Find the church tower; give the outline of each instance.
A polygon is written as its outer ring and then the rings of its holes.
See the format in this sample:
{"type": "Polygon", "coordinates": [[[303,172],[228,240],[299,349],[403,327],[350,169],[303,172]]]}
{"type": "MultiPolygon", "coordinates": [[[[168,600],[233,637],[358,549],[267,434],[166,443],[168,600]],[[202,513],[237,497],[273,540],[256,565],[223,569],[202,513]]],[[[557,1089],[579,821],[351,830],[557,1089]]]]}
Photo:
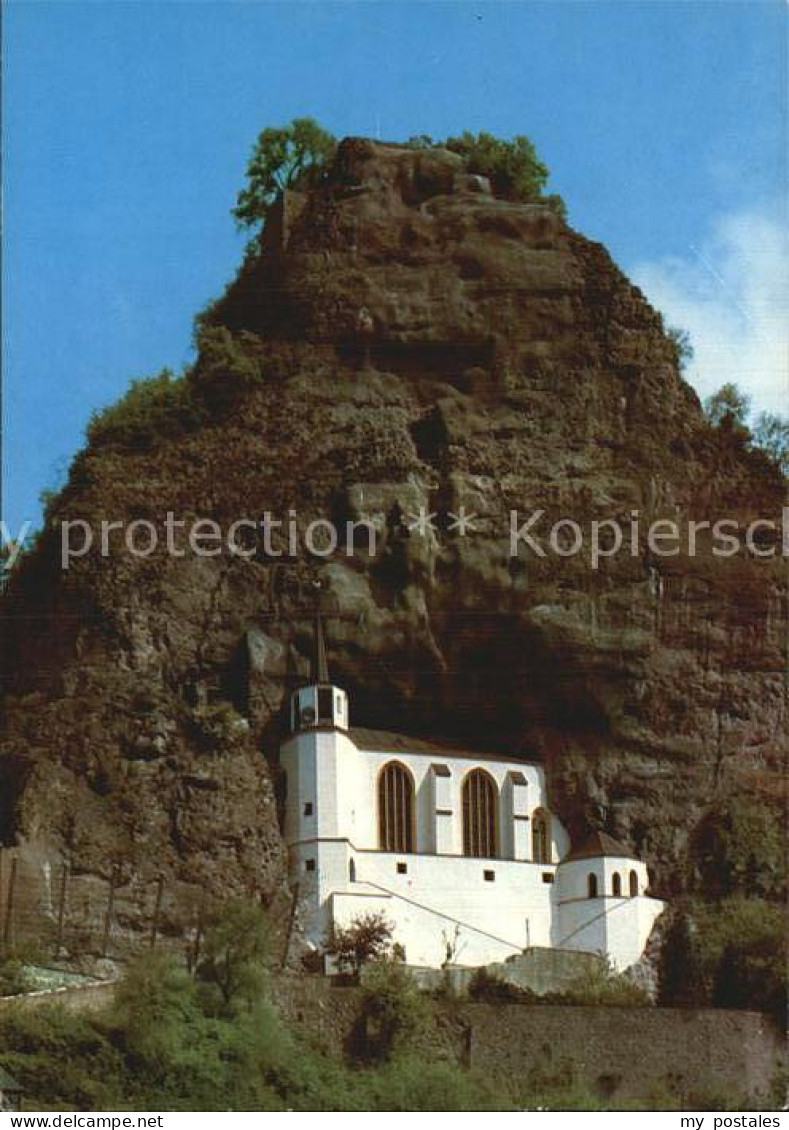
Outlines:
{"type": "Polygon", "coordinates": [[[348,733],[349,723],[348,698],[346,692],[331,682],[321,612],[317,609],[315,619],[313,653],[309,681],[293,693],[290,703],[289,733],[280,749],[280,763],[285,775],[286,792],[284,836],[288,848],[291,880],[298,884],[302,901],[301,911],[304,926],[310,937],[324,937],[330,923],[330,898],[337,892],[345,889],[349,881],[349,841],[355,834],[356,806],[359,789],[359,754],[348,733]]]}
{"type": "Polygon", "coordinates": [[[348,731],[348,700],[346,692],[331,683],[326,650],[321,612],[317,609],[315,621],[311,675],[308,684],[296,690],[292,696],[290,717],[291,733],[320,729],[337,729],[348,731]]]}

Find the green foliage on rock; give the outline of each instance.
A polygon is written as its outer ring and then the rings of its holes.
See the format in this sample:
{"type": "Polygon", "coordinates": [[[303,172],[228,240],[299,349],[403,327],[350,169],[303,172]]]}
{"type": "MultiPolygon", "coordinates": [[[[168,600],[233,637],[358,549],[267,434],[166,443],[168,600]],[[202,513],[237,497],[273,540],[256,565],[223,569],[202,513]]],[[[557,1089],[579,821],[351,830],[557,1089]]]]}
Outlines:
{"type": "Polygon", "coordinates": [[[462,156],[468,173],[488,177],[493,194],[501,198],[519,202],[532,202],[546,204],[564,218],[566,214],[566,205],[559,194],[545,194],[544,190],[550,171],[537,155],[533,142],[526,135],[517,135],[510,140],[499,138],[485,131],[475,134],[465,131],[460,135],[436,142],[426,134],[411,136],[407,144],[414,149],[445,148],[462,156]]]}
{"type": "Polygon", "coordinates": [[[337,140],[310,117],[294,118],[289,125],[282,127],[268,127],[259,134],[246,170],[247,183],[239,194],[233,213],[240,228],[256,228],[264,224],[272,205],[285,188],[306,187],[315,182],[335,152],[337,140]]]}
{"type": "Polygon", "coordinates": [[[660,1004],[678,1007],[714,1007],[767,1011],[781,1021],[785,1018],[787,991],[783,904],[736,895],[717,901],[693,901],[674,913],[662,945],[659,968],[660,1004]]]}
{"type": "Polygon", "coordinates": [[[710,987],[710,1003],[717,1007],[749,1009],[768,1012],[780,1020],[785,1020],[787,993],[787,977],[785,943],[785,924],[783,903],[769,903],[763,900],[736,895],[718,902],[701,903],[693,909],[698,926],[699,952],[707,983],[710,987]]]}
{"type": "Polygon", "coordinates": [[[223,326],[198,327],[197,341],[198,357],[194,365],[180,377],[166,368],[153,377],[134,379],[124,395],[115,403],[93,413],[87,428],[87,438],[92,446],[111,446],[145,452],[157,444],[171,440],[230,414],[263,379],[263,347],[258,335],[245,331],[234,333],[223,326]]]}
{"type": "Polygon", "coordinates": [[[785,881],[785,839],[782,824],[777,815],[766,805],[746,796],[735,795],[723,798],[708,809],[696,828],[691,843],[691,860],[698,874],[701,888],[706,894],[720,897],[736,893],[771,898],[782,898],[785,881]]]}
{"type": "Polygon", "coordinates": [[[666,334],[673,344],[675,351],[677,365],[681,372],[684,372],[694,357],[694,351],[690,336],[687,330],[675,326],[671,326],[666,329],[666,334]]]}
{"type": "Polygon", "coordinates": [[[233,410],[263,379],[263,349],[260,337],[248,331],[233,332],[221,325],[199,329],[197,338],[198,358],[190,376],[193,393],[197,395],[212,417],[222,416],[233,410]]]}
{"type": "Polygon", "coordinates": [[[704,412],[708,422],[716,428],[719,435],[732,444],[759,454],[785,475],[789,475],[789,419],[777,413],[761,412],[750,427],[748,420],[751,408],[751,398],[734,383],[728,382],[704,401],[704,412]]]}
{"type": "Polygon", "coordinates": [[[756,418],[753,430],[753,441],[755,446],[765,452],[781,469],[785,475],[789,475],[789,419],[776,413],[761,412],[756,418]]]}
{"type": "Polygon", "coordinates": [[[716,392],[707,398],[704,403],[704,411],[709,422],[715,426],[727,426],[731,428],[745,428],[751,402],[749,396],[741,391],[735,383],[727,382],[716,392]]]}
{"type": "Polygon", "coordinates": [[[93,413],[87,428],[87,439],[93,445],[112,445],[139,450],[147,450],[158,440],[180,434],[199,426],[204,417],[203,409],[195,398],[189,381],[166,368],[154,377],[133,380],[125,394],[115,403],[93,413]]]}
{"type": "Polygon", "coordinates": [[[447,138],[443,145],[448,149],[462,156],[470,173],[489,177],[494,194],[515,201],[535,201],[540,199],[548,178],[548,168],[537,156],[533,143],[524,135],[517,135],[510,140],[500,139],[487,132],[481,132],[475,135],[466,130],[458,136],[447,138]]]}

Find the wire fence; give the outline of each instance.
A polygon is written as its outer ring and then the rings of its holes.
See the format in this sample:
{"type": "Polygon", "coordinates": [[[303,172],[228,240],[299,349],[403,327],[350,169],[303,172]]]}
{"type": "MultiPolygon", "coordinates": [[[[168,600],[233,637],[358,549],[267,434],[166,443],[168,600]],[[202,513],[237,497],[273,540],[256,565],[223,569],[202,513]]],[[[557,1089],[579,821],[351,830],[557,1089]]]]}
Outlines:
{"type": "MultiPolygon", "coordinates": [[[[220,901],[212,884],[186,882],[164,874],[143,877],[116,864],[100,875],[47,850],[27,847],[0,848],[0,959],[14,955],[32,962],[60,961],[81,958],[125,960],[144,951],[164,947],[181,955],[191,969],[198,963],[210,920],[220,901]]],[[[270,955],[274,963],[285,964],[293,930],[295,896],[284,889],[271,893],[261,889],[249,889],[245,896],[263,905],[269,921],[270,955]]]]}

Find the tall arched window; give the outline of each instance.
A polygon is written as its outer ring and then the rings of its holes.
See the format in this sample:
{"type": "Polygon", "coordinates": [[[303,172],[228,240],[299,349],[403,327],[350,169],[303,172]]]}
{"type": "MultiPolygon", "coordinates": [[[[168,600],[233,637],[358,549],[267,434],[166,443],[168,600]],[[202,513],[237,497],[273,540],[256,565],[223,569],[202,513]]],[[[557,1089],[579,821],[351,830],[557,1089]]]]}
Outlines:
{"type": "Polygon", "coordinates": [[[383,767],[379,776],[378,789],[379,845],[382,851],[410,853],[414,851],[414,786],[412,776],[406,767],[398,762],[390,762],[383,767]]]}
{"type": "Polygon", "coordinates": [[[534,814],[532,820],[532,857],[534,862],[543,863],[551,863],[550,815],[542,809],[537,809],[534,814]]]}
{"type": "Polygon", "coordinates": [[[589,898],[595,898],[598,894],[598,885],[597,876],[593,873],[589,873],[587,880],[587,889],[589,898]]]}
{"type": "Polygon", "coordinates": [[[631,870],[629,876],[629,893],[631,897],[635,897],[639,895],[638,884],[638,876],[636,870],[631,870]]]}
{"type": "Polygon", "coordinates": [[[622,893],[621,875],[618,872],[614,872],[612,878],[612,893],[614,897],[620,897],[622,893]]]}
{"type": "Polygon", "coordinates": [[[498,792],[494,779],[483,769],[474,769],[465,778],[462,789],[463,825],[463,850],[465,855],[480,858],[495,858],[498,854],[498,825],[497,814],[498,792]]]}

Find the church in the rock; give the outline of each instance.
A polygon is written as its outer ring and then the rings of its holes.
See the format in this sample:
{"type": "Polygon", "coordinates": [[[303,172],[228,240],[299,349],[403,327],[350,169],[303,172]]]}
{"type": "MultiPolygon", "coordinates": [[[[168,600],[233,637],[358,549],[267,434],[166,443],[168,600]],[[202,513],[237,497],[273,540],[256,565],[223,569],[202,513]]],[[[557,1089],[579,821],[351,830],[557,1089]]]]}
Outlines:
{"type": "Polygon", "coordinates": [[[331,683],[319,617],[311,681],[291,697],[290,734],[281,747],[280,761],[286,776],[285,834],[293,882],[298,882],[302,919],[308,940],[320,949],[332,923],[345,927],[366,912],[382,912],[394,926],[393,939],[401,945],[409,965],[439,967],[448,959],[467,967],[501,961],[535,946],[600,953],[621,971],[639,960],[662,902],[649,896],[647,866],[624,846],[600,831],[575,848],[550,806],[542,765],[513,757],[483,754],[382,731],[350,727],[347,693],[331,683]]]}

